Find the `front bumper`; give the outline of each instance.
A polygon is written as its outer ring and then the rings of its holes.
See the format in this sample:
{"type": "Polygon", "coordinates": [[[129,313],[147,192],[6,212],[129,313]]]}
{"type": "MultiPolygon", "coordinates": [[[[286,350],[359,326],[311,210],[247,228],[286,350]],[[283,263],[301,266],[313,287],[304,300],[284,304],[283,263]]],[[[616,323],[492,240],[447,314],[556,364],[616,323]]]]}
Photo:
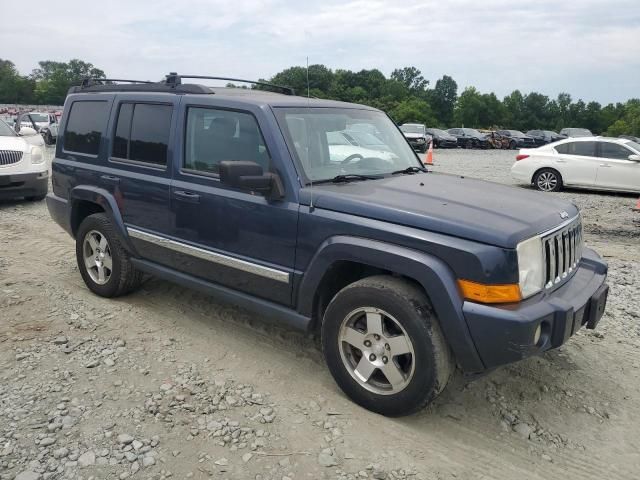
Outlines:
{"type": "Polygon", "coordinates": [[[583,258],[574,276],[565,284],[553,291],[541,293],[520,303],[496,306],[465,302],[463,306],[463,312],[478,352],[487,369],[514,362],[558,347],[564,343],[584,325],[591,329],[595,327],[602,316],[606,305],[608,287],[606,283],[607,265],[593,250],[585,249],[583,258]],[[538,343],[534,345],[534,337],[537,327],[541,326],[541,335],[538,343]]]}
{"type": "Polygon", "coordinates": [[[48,190],[49,175],[47,170],[37,173],[15,174],[0,175],[0,200],[12,199],[22,197],[35,197],[45,195],[48,190]]]}
{"type": "Polygon", "coordinates": [[[418,139],[410,138],[407,139],[409,143],[414,150],[423,150],[428,147],[428,143],[424,140],[420,142],[418,139]]]}

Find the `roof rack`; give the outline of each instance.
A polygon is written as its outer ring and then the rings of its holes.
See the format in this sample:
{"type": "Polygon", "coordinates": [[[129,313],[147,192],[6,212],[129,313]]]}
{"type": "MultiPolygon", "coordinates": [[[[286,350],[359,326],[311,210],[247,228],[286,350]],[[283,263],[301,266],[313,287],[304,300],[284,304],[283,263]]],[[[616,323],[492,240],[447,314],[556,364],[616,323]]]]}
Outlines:
{"type": "Polygon", "coordinates": [[[288,87],[264,82],[225,77],[192,75],[180,75],[175,72],[170,72],[163,81],[157,82],[121,79],[87,78],[83,79],[80,85],[71,87],[67,94],[80,93],[107,92],[153,92],[162,93],[191,94],[209,94],[216,93],[209,87],[198,84],[182,84],[182,78],[195,79],[206,79],[248,83],[264,87],[275,89],[287,95],[295,95],[294,89],[288,87]]]}
{"type": "Polygon", "coordinates": [[[173,72],[166,76],[165,83],[173,83],[180,84],[182,79],[199,79],[222,80],[232,82],[239,82],[262,86],[276,89],[287,95],[295,95],[294,88],[261,81],[257,81],[227,77],[194,75],[184,75],[173,72]]]}

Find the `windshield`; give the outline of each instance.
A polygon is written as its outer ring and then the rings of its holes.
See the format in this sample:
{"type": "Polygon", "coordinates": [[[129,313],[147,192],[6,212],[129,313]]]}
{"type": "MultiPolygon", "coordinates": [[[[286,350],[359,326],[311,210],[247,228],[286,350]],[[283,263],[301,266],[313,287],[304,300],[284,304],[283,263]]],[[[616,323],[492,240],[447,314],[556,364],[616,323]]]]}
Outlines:
{"type": "Polygon", "coordinates": [[[463,132],[467,135],[483,137],[484,135],[482,134],[478,131],[474,129],[468,128],[462,128],[463,132]]]}
{"type": "Polygon", "coordinates": [[[426,132],[433,135],[446,136],[448,136],[451,135],[447,132],[446,132],[443,130],[435,128],[429,128],[431,129],[427,129],[426,132]]]}
{"type": "Polygon", "coordinates": [[[16,136],[16,134],[13,129],[2,120],[0,118],[0,136],[16,136]]]}
{"type": "Polygon", "coordinates": [[[406,133],[417,133],[422,134],[424,131],[424,126],[420,125],[410,124],[406,124],[401,126],[400,127],[401,131],[405,132],[406,133]]]}
{"type": "MultiPolygon", "coordinates": [[[[48,121],[48,116],[44,114],[36,113],[30,113],[29,115],[34,122],[43,122],[47,123],[48,121]]],[[[25,117],[23,120],[29,122],[28,118],[25,117]]]]}
{"type": "Polygon", "coordinates": [[[391,120],[383,112],[357,109],[327,108],[279,108],[275,109],[277,118],[289,146],[303,172],[306,183],[331,179],[339,175],[385,175],[410,167],[423,167],[413,151],[391,120]],[[377,139],[385,145],[382,151],[378,145],[355,145],[338,140],[343,136],[341,132],[348,131],[352,136],[351,125],[358,124],[360,132],[364,131],[363,124],[367,125],[366,131],[374,132],[377,139]]]}
{"type": "Polygon", "coordinates": [[[510,136],[517,137],[522,137],[526,136],[522,132],[515,130],[508,130],[508,132],[512,135],[510,136]]]}

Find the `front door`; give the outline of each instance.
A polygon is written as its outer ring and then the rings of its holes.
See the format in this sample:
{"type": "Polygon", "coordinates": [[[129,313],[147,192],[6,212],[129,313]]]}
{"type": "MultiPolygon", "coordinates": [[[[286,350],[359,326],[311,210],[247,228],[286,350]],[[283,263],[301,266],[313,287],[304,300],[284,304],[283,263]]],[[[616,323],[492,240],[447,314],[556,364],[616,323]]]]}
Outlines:
{"type": "Polygon", "coordinates": [[[210,281],[287,305],[291,303],[291,286],[295,255],[298,213],[298,205],[285,200],[271,201],[261,195],[233,189],[223,185],[219,182],[218,166],[221,161],[252,161],[261,165],[265,171],[276,171],[275,160],[270,154],[255,116],[247,111],[220,109],[188,104],[183,111],[186,118],[181,123],[185,129],[181,164],[176,167],[171,189],[171,201],[175,222],[174,238],[178,240],[175,268],[210,281]]]}
{"type": "Polygon", "coordinates": [[[559,155],[554,159],[554,164],[560,172],[566,185],[587,186],[594,186],[597,172],[600,161],[597,157],[595,141],[574,141],[555,146],[555,148],[559,155]]]}
{"type": "Polygon", "coordinates": [[[640,192],[640,161],[629,160],[629,156],[636,153],[622,145],[611,142],[600,142],[599,163],[597,174],[596,185],[599,188],[628,191],[640,192]]]}

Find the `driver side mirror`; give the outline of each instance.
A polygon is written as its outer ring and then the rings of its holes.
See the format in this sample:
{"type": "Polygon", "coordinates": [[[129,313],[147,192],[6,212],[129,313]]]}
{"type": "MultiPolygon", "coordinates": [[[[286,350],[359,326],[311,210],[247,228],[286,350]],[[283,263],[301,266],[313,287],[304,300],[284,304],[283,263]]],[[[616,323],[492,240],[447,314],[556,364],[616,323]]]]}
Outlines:
{"type": "Polygon", "coordinates": [[[640,162],[640,155],[636,154],[633,154],[628,156],[628,159],[633,161],[640,162]]]}
{"type": "Polygon", "coordinates": [[[271,200],[276,200],[284,197],[284,188],[280,179],[277,174],[269,173],[264,173],[262,167],[256,163],[251,161],[222,161],[219,165],[220,182],[225,185],[242,190],[259,193],[271,200]]]}

